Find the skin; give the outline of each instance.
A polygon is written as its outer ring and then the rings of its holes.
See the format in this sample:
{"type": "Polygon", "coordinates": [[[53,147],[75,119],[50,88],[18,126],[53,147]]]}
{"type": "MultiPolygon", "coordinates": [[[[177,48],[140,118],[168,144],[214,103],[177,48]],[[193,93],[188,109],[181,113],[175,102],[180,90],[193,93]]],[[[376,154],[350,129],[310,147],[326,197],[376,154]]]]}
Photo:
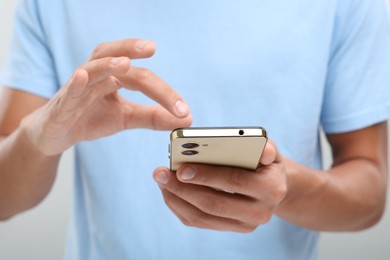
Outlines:
{"type": "Polygon", "coordinates": [[[185,225],[209,229],[240,232],[252,232],[261,225],[268,223],[272,216],[276,215],[297,225],[314,230],[323,231],[356,231],[370,227],[379,221],[384,212],[387,184],[387,127],[385,122],[364,129],[347,133],[328,135],[328,139],[332,147],[334,156],[334,164],[330,170],[326,171],[314,170],[298,164],[280,154],[272,142],[268,143],[260,160],[260,167],[254,172],[235,168],[190,164],[181,166],[176,173],[170,172],[168,168],[161,167],[155,170],[154,177],[159,184],[166,203],[185,225]]]}
{"type": "MultiPolygon", "coordinates": [[[[329,171],[314,170],[298,164],[280,154],[275,144],[271,141],[267,143],[256,173],[236,168],[204,165],[182,165],[175,174],[164,167],[157,168],[152,174],[160,188],[167,205],[185,225],[208,229],[241,232],[250,232],[269,221],[274,214],[298,225],[315,230],[340,231],[362,230],[378,222],[383,213],[387,187],[387,123],[380,123],[369,127],[348,133],[327,135],[329,142],[333,150],[334,164],[329,171]]],[[[0,147],[0,218],[7,219],[38,204],[48,193],[55,177],[59,159],[63,151],[81,140],[89,140],[113,134],[122,130],[134,128],[169,129],[191,125],[191,116],[184,100],[170,87],[157,76],[148,70],[130,66],[129,59],[151,57],[156,47],[153,42],[132,39],[99,45],[86,63],[76,70],[69,82],[62,87],[55,97],[48,101],[42,98],[16,90],[6,89],[0,101],[0,132],[3,136],[0,147]],[[120,87],[140,91],[158,102],[161,106],[147,107],[123,100],[117,92],[120,87]],[[113,57],[123,57],[113,61],[113,57]]]]}
{"type": "Polygon", "coordinates": [[[0,101],[0,132],[2,139],[0,146],[0,219],[7,219],[14,215],[37,205],[47,194],[52,186],[61,154],[75,143],[84,140],[89,140],[111,135],[123,130],[135,128],[168,129],[190,125],[192,121],[188,106],[180,95],[152,72],[146,69],[130,66],[130,59],[151,57],[155,50],[154,42],[132,39],[102,44],[95,49],[86,63],[76,70],[70,79],[50,101],[27,93],[5,88],[0,101]],[[159,106],[146,106],[127,101],[118,94],[118,90],[122,87],[134,91],[139,91],[158,102],[159,106]]]}

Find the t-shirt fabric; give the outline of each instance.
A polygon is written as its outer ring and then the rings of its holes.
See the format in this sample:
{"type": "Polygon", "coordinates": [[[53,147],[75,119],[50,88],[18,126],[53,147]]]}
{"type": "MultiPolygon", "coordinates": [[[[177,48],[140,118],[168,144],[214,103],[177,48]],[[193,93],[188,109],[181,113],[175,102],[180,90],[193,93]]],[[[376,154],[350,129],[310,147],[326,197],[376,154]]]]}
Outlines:
{"type": "MultiPolygon", "coordinates": [[[[321,127],[327,133],[341,133],[363,128],[388,119],[390,115],[390,31],[386,0],[297,0],[292,2],[279,0],[260,1],[252,0],[231,1],[213,0],[209,1],[97,0],[21,0],[16,11],[14,35],[8,60],[2,72],[2,84],[47,98],[52,97],[69,78],[77,67],[84,63],[93,50],[99,43],[131,38],[151,39],[157,43],[157,52],[151,59],[131,61],[133,65],[149,68],[179,92],[189,104],[193,115],[193,126],[261,126],[267,129],[270,138],[275,141],[282,154],[304,165],[321,169],[321,153],[319,135],[321,127]]],[[[295,225],[275,216],[270,222],[247,234],[206,230],[184,226],[165,204],[160,191],[152,177],[153,170],[160,165],[169,165],[167,148],[170,132],[135,129],[97,140],[79,143],[75,146],[74,199],[65,259],[260,259],[317,259],[318,233],[295,225]]],[[[127,99],[143,104],[155,103],[136,91],[120,90],[121,94],[127,99]]]]}

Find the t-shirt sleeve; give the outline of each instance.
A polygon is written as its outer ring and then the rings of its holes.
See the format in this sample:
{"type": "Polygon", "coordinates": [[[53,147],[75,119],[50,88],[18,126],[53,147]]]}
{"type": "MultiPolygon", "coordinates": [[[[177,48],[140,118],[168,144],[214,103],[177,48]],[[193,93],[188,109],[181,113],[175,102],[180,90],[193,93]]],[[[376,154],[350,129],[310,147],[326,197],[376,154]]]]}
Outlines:
{"type": "Polygon", "coordinates": [[[59,87],[52,55],[48,46],[44,29],[42,27],[37,1],[33,0],[20,0],[16,9],[14,21],[14,32],[11,42],[10,51],[4,67],[2,70],[0,80],[2,85],[34,94],[47,98],[51,97],[55,94],[59,87]]]}
{"type": "Polygon", "coordinates": [[[338,133],[356,130],[387,120],[390,116],[390,29],[388,0],[359,0],[345,1],[338,1],[343,3],[335,20],[335,26],[330,56],[321,117],[322,127],[326,133],[338,133]]]}

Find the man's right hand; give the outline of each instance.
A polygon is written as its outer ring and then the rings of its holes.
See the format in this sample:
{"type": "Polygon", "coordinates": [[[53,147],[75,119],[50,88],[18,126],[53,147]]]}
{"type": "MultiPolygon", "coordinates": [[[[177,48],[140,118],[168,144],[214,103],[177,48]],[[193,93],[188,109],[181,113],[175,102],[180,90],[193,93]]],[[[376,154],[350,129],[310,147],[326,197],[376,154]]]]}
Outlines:
{"type": "Polygon", "coordinates": [[[156,75],[147,69],[130,66],[130,59],[151,57],[155,51],[155,46],[153,42],[134,39],[129,39],[99,45],[93,52],[88,61],[77,69],[71,78],[48,103],[28,116],[22,121],[21,126],[34,146],[45,155],[56,155],[61,153],[78,141],[90,140],[114,134],[122,130],[134,128],[146,128],[162,130],[166,130],[190,125],[192,121],[188,106],[182,97],[156,75]],[[118,91],[122,87],[131,90],[138,90],[160,104],[156,106],[147,106],[127,101],[119,95],[118,91]]]}

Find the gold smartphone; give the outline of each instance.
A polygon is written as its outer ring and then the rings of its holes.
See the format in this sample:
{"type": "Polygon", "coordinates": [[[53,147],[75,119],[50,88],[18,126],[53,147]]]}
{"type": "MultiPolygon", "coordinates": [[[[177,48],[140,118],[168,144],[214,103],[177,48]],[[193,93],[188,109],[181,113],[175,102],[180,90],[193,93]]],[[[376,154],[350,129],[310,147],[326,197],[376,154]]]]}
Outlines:
{"type": "Polygon", "coordinates": [[[267,134],[265,129],[260,127],[208,127],[206,128],[179,128],[172,131],[170,137],[169,153],[170,163],[170,169],[175,172],[182,163],[196,163],[216,165],[238,167],[255,171],[258,166],[260,158],[267,141],[267,134]]]}

